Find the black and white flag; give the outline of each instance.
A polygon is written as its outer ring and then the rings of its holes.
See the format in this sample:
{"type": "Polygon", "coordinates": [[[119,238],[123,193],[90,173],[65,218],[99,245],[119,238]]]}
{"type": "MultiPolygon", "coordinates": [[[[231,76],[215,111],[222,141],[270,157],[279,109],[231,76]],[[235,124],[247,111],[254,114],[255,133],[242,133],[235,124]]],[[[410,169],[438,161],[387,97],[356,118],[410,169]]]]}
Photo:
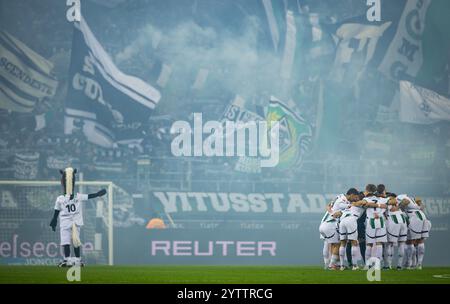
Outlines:
{"type": "Polygon", "coordinates": [[[420,124],[430,124],[443,121],[450,121],[450,99],[433,91],[418,86],[408,81],[400,81],[399,97],[400,105],[399,117],[401,122],[420,124]]]}
{"type": "Polygon", "coordinates": [[[52,72],[53,68],[53,64],[31,49],[26,45],[11,35],[4,31],[0,31],[0,109],[23,113],[32,112],[38,102],[52,99],[55,94],[58,84],[56,79],[52,72]]]}
{"type": "Polygon", "coordinates": [[[75,23],[69,79],[69,86],[65,109],[65,134],[72,134],[77,131],[82,131],[90,142],[110,149],[120,143],[139,142],[141,136],[139,130],[143,123],[147,122],[160,99],[161,95],[159,91],[139,78],[125,74],[118,69],[90,30],[83,17],[79,23],[75,23]]]}

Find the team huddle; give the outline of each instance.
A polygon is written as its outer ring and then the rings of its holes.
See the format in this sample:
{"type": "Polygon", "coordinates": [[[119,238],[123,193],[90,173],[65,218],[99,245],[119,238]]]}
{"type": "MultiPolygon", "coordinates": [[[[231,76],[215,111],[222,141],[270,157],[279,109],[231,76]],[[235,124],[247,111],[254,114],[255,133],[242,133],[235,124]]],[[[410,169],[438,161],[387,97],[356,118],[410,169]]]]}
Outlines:
{"type": "Polygon", "coordinates": [[[337,269],[346,270],[346,264],[354,270],[359,269],[362,265],[366,270],[373,261],[376,267],[382,263],[384,269],[393,269],[394,253],[396,253],[396,269],[421,269],[425,252],[425,241],[429,236],[429,232],[431,228],[431,223],[424,214],[424,206],[420,198],[413,198],[405,194],[397,195],[386,191],[385,186],[381,184],[377,186],[368,183],[363,193],[354,188],[349,189],[346,194],[340,194],[329,204],[320,225],[319,230],[321,237],[324,241],[323,254],[325,268],[333,270],[337,269]],[[347,261],[347,246],[351,246],[351,262],[347,261]],[[365,252],[363,257],[360,245],[364,242],[365,237],[365,252]],[[377,265],[376,261],[381,261],[377,265]]]}

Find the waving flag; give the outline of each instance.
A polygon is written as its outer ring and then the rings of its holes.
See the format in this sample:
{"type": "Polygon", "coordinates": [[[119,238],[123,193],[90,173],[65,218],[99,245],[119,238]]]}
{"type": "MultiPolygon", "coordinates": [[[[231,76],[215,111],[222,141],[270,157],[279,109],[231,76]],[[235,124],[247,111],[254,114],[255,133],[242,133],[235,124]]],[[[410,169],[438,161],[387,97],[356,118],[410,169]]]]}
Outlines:
{"type": "Polygon", "coordinates": [[[284,21],[283,15],[285,15],[284,11],[284,7],[281,0],[274,3],[272,3],[272,0],[261,0],[265,11],[273,45],[275,52],[277,52],[279,47],[282,33],[281,29],[283,26],[283,19],[284,21]]]}
{"type": "Polygon", "coordinates": [[[297,42],[297,33],[296,22],[293,11],[288,10],[286,14],[286,35],[284,48],[284,52],[282,58],[280,76],[284,79],[290,79],[295,58],[298,40],[297,42]]]}
{"type": "MultiPolygon", "coordinates": [[[[448,87],[448,73],[445,69],[450,62],[449,52],[450,48],[450,1],[444,0],[410,0],[405,3],[395,35],[386,52],[384,58],[378,69],[393,80],[408,80],[430,88],[436,88],[441,84],[448,87]]],[[[448,92],[448,88],[443,90],[444,92],[448,92]]]]}
{"type": "Polygon", "coordinates": [[[405,7],[411,1],[405,0],[398,0],[396,1],[382,1],[381,6],[382,16],[381,21],[377,21],[369,22],[365,14],[341,21],[333,25],[328,26],[327,30],[333,34],[336,44],[336,55],[332,70],[329,79],[338,83],[357,85],[357,81],[361,78],[368,69],[374,70],[378,68],[386,56],[390,44],[396,39],[395,35],[400,22],[401,17],[405,7]]]}
{"type": "MultiPolygon", "coordinates": [[[[249,104],[241,95],[236,95],[235,97],[227,107],[222,117],[222,122],[229,121],[245,123],[251,121],[256,122],[264,120],[264,109],[259,106],[249,106],[249,104]]],[[[237,171],[247,173],[260,173],[261,171],[260,159],[258,156],[254,157],[250,156],[240,156],[237,161],[234,168],[237,171]]],[[[245,140],[240,143],[242,145],[246,145],[245,140]]]]}
{"type": "Polygon", "coordinates": [[[58,83],[56,79],[52,74],[53,64],[32,50],[20,41],[4,31],[0,31],[0,108],[18,112],[31,112],[34,108],[37,102],[46,99],[51,99],[54,95],[56,91],[58,83]]]}
{"type": "Polygon", "coordinates": [[[280,150],[279,163],[276,168],[279,169],[291,169],[298,168],[301,164],[304,156],[309,149],[312,137],[312,127],[304,118],[296,113],[286,105],[274,97],[271,98],[267,112],[266,120],[270,126],[272,121],[278,121],[280,126],[279,136],[280,150]]]}
{"type": "Polygon", "coordinates": [[[353,22],[349,21],[344,23],[339,26],[335,34],[337,41],[336,55],[330,77],[333,81],[352,84],[361,77],[369,63],[371,62],[379,45],[380,39],[391,25],[390,21],[377,24],[369,24],[353,22]]]}
{"type": "Polygon", "coordinates": [[[401,81],[399,94],[400,102],[400,110],[399,115],[400,121],[409,123],[422,124],[430,124],[442,121],[450,121],[450,99],[435,92],[418,86],[406,81],[401,81]]]}
{"type": "Polygon", "coordinates": [[[75,23],[70,71],[70,80],[65,110],[65,134],[71,134],[78,130],[83,132],[89,141],[104,147],[112,147],[118,143],[130,144],[138,142],[142,139],[139,130],[143,123],[147,122],[153,110],[159,101],[161,96],[158,90],[136,77],[125,74],[118,69],[92,33],[83,17],[80,23],[75,23]]]}

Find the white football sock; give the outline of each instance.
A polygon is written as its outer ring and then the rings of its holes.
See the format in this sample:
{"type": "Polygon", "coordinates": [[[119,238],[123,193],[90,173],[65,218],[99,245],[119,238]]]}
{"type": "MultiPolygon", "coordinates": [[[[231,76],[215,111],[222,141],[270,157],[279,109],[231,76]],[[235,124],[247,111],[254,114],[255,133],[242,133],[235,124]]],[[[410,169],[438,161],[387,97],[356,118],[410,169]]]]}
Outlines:
{"type": "Polygon", "coordinates": [[[330,262],[330,255],[329,244],[326,242],[324,242],[323,251],[323,255],[324,265],[328,266],[330,262]]]}
{"type": "Polygon", "coordinates": [[[414,245],[412,248],[412,255],[411,264],[409,264],[413,267],[415,267],[417,263],[417,245],[414,245]]]}
{"type": "Polygon", "coordinates": [[[383,251],[383,245],[381,244],[377,245],[375,245],[375,256],[380,260],[380,264],[381,263],[383,251]]]}
{"type": "Polygon", "coordinates": [[[333,254],[330,261],[329,266],[331,267],[335,265],[337,265],[337,264],[339,260],[339,256],[334,254],[333,254]]]}
{"type": "Polygon", "coordinates": [[[359,245],[355,246],[352,245],[351,249],[352,263],[353,265],[357,266],[360,259],[361,253],[360,255],[360,250],[359,245]]]}
{"type": "Polygon", "coordinates": [[[406,261],[405,265],[406,267],[410,267],[412,263],[412,259],[413,247],[415,247],[411,244],[407,244],[406,246],[405,253],[406,261]]]}
{"type": "Polygon", "coordinates": [[[405,244],[404,242],[400,242],[399,244],[398,242],[398,254],[397,252],[398,257],[397,266],[403,267],[403,261],[405,254],[405,244]]]}
{"type": "Polygon", "coordinates": [[[389,243],[385,243],[387,244],[384,244],[383,249],[383,265],[386,266],[384,267],[389,266],[389,243]]]}
{"type": "Polygon", "coordinates": [[[425,245],[424,243],[420,243],[419,245],[418,243],[417,249],[418,255],[417,259],[417,263],[418,265],[422,265],[425,252],[425,245]]]}
{"type": "Polygon", "coordinates": [[[344,266],[345,260],[345,252],[346,246],[342,246],[342,244],[339,248],[339,253],[340,265],[341,267],[344,266]]]}
{"type": "Polygon", "coordinates": [[[391,243],[386,243],[385,246],[385,266],[390,267],[392,267],[393,255],[394,249],[394,245],[391,243]]]}
{"type": "Polygon", "coordinates": [[[366,243],[365,258],[365,264],[368,265],[369,265],[369,259],[371,258],[372,254],[372,247],[367,245],[366,243]]]}

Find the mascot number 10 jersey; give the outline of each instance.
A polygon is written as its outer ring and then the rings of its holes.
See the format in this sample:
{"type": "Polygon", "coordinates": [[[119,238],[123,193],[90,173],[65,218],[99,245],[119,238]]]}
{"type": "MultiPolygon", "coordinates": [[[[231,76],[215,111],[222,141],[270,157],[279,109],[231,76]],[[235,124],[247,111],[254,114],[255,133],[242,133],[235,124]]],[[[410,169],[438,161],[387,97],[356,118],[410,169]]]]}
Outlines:
{"type": "Polygon", "coordinates": [[[82,206],[82,202],[88,200],[88,194],[83,194],[77,193],[71,201],[70,199],[70,195],[60,196],[56,199],[55,206],[55,210],[59,210],[60,222],[60,226],[64,228],[70,227],[74,222],[78,226],[83,226],[82,206]]]}

